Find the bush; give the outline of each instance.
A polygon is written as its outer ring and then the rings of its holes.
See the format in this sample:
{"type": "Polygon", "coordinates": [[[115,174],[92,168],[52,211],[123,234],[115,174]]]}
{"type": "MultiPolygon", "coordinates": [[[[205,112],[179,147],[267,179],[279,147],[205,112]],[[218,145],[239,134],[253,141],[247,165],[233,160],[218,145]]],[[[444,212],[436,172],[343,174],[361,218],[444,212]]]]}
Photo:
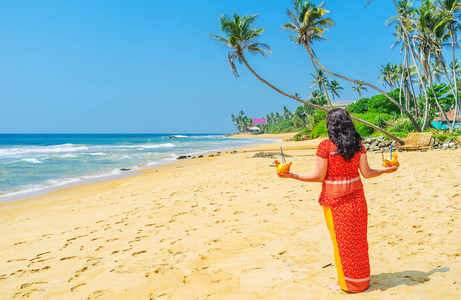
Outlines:
{"type": "MultiPolygon", "coordinates": [[[[378,113],[391,114],[393,113],[400,114],[400,109],[386,97],[382,94],[378,94],[369,98],[363,98],[348,106],[346,110],[352,113],[360,114],[369,113],[378,113]]],[[[399,88],[387,94],[391,97],[398,102],[399,96],[399,88]]]]}
{"type": "Polygon", "coordinates": [[[391,125],[388,129],[393,132],[415,132],[416,130],[411,121],[412,120],[406,119],[402,119],[400,118],[396,120],[393,125],[391,125]]]}
{"type": "Polygon", "coordinates": [[[318,123],[315,127],[310,134],[310,139],[314,139],[323,136],[328,136],[328,134],[326,124],[326,120],[324,119],[318,123]]]}
{"type": "MultiPolygon", "coordinates": [[[[391,122],[392,118],[390,115],[383,113],[375,113],[367,112],[369,113],[359,114],[352,113],[353,116],[361,119],[382,128],[386,127],[389,122],[391,122]]],[[[371,135],[375,132],[374,128],[368,126],[357,121],[353,121],[357,130],[362,137],[366,137],[371,135]]]]}
{"type": "Polygon", "coordinates": [[[273,134],[280,133],[292,132],[296,130],[295,129],[292,121],[290,120],[283,120],[283,121],[273,124],[271,124],[267,125],[264,129],[264,133],[269,133],[273,134]]]}
{"type": "Polygon", "coordinates": [[[441,134],[437,135],[434,135],[434,139],[435,138],[441,141],[442,142],[443,142],[449,138],[449,135],[447,134],[441,134]]]}
{"type": "Polygon", "coordinates": [[[314,113],[311,116],[314,123],[314,125],[316,125],[322,121],[326,120],[327,114],[327,112],[317,109],[316,109],[314,113]]]}

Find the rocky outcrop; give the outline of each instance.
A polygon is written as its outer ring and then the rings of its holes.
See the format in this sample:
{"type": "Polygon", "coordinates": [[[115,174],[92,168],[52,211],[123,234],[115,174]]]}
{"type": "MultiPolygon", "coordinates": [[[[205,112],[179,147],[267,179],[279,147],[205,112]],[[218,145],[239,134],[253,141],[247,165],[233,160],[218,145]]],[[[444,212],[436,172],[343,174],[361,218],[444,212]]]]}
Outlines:
{"type": "Polygon", "coordinates": [[[391,140],[387,140],[384,136],[379,136],[375,138],[364,138],[362,142],[364,146],[367,151],[382,152],[389,152],[390,150],[390,145],[392,145],[394,150],[397,147],[401,145],[395,141],[391,140]]]}
{"type": "MultiPolygon", "coordinates": [[[[375,138],[366,138],[362,140],[363,144],[367,151],[378,152],[389,152],[391,143],[393,145],[393,149],[397,149],[400,145],[397,141],[388,140],[383,136],[379,136],[375,138]]],[[[429,143],[430,148],[435,149],[440,149],[445,150],[450,149],[452,150],[457,149],[461,149],[461,142],[456,138],[449,138],[444,141],[442,141],[436,138],[432,138],[430,144],[429,143]]],[[[422,151],[427,151],[428,149],[426,148],[422,151]]]]}
{"type": "MultiPolygon", "coordinates": [[[[254,154],[253,158],[274,158],[281,157],[281,153],[279,152],[257,152],[259,153],[254,154]]],[[[283,156],[287,157],[291,157],[290,155],[286,155],[286,154],[283,156]]]]}
{"type": "Polygon", "coordinates": [[[442,141],[436,138],[432,138],[430,144],[431,148],[436,149],[446,150],[448,149],[453,150],[457,149],[461,149],[461,145],[460,141],[456,138],[449,138],[444,141],[442,141]]]}

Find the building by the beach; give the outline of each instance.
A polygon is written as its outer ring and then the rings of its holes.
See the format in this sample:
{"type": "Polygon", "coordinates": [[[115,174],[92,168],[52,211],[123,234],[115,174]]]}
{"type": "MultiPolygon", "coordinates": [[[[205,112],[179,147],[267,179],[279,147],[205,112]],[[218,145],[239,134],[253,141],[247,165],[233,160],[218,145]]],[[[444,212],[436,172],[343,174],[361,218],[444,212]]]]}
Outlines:
{"type": "Polygon", "coordinates": [[[266,118],[252,118],[252,122],[253,126],[247,129],[253,132],[258,131],[261,129],[255,125],[263,125],[267,123],[266,118]]]}
{"type": "Polygon", "coordinates": [[[340,108],[344,109],[351,104],[355,103],[355,101],[336,101],[332,103],[333,106],[337,108],[340,108]]]}
{"type": "MultiPolygon", "coordinates": [[[[446,121],[444,117],[440,116],[435,118],[431,121],[432,126],[437,129],[448,129],[448,126],[446,121]]],[[[455,117],[455,109],[452,110],[447,112],[446,115],[448,119],[448,121],[452,124],[455,117]]],[[[461,122],[460,113],[458,110],[456,114],[456,119],[455,123],[454,128],[460,129],[461,127],[461,122]]]]}

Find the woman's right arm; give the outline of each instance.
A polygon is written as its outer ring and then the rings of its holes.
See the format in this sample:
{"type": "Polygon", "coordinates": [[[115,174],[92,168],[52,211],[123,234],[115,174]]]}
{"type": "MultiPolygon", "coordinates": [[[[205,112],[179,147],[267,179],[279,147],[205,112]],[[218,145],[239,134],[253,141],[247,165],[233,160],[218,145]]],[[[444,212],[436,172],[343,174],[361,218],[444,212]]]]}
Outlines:
{"type": "Polygon", "coordinates": [[[362,153],[360,159],[359,166],[360,172],[364,178],[371,178],[379,176],[385,173],[390,173],[394,172],[399,168],[397,167],[391,167],[380,169],[371,169],[369,166],[366,153],[362,153]]]}

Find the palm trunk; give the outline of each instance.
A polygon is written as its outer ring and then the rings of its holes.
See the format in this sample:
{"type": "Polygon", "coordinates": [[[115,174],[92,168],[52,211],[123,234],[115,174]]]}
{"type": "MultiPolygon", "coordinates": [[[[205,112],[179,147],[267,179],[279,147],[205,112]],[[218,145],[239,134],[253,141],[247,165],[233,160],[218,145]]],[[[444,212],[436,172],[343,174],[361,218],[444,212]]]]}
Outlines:
{"type": "Polygon", "coordinates": [[[448,128],[451,129],[451,125],[446,115],[441,106],[433,86],[433,81],[432,79],[430,66],[428,60],[427,60],[428,58],[426,56],[426,63],[425,61],[427,68],[428,72],[429,73],[425,76],[429,78],[429,83],[431,90],[432,88],[433,95],[435,99],[438,109],[439,107],[440,112],[445,120],[446,120],[448,128]]]}
{"type": "Polygon", "coordinates": [[[332,72],[324,67],[315,57],[312,52],[311,48],[306,45],[305,44],[306,49],[309,53],[316,64],[326,72],[335,77],[336,77],[355,83],[364,85],[374,89],[379,92],[387,98],[393,103],[397,106],[406,114],[413,124],[417,131],[421,131],[420,127],[419,126],[409,112],[406,110],[396,101],[386,93],[377,87],[363,81],[354,80],[349,78],[332,72]]]}
{"type": "Polygon", "coordinates": [[[456,121],[457,117],[456,119],[457,112],[459,115],[459,108],[460,110],[458,96],[457,79],[455,65],[455,61],[454,42],[453,34],[452,30],[450,30],[451,42],[452,53],[452,57],[453,61],[452,60],[453,68],[453,76],[455,89],[453,90],[455,91],[454,95],[455,105],[455,109],[454,114],[452,127],[455,128],[456,121]]]}
{"type": "MultiPolygon", "coordinates": [[[[408,55],[407,56],[407,69],[408,77],[410,84],[411,89],[415,107],[415,117],[418,118],[419,116],[418,106],[416,98],[416,95],[414,90],[413,83],[411,76],[410,63],[410,59],[408,55]]],[[[405,50],[408,54],[408,47],[409,46],[405,45],[405,50]]]]}
{"type": "Polygon", "coordinates": [[[327,89],[324,82],[322,81],[324,80],[321,80],[319,72],[311,56],[311,61],[315,69],[319,79],[323,87],[329,103],[330,107],[333,108],[333,106],[327,91],[327,89]]]}
{"type": "Polygon", "coordinates": [[[426,87],[426,83],[422,78],[415,56],[414,52],[416,47],[414,44],[414,40],[413,39],[413,44],[410,43],[409,38],[410,37],[406,36],[406,40],[408,40],[409,47],[410,49],[410,53],[415,64],[415,68],[420,82],[420,87],[422,87],[425,97],[426,101],[424,117],[422,130],[424,130],[427,123],[428,114],[429,110],[429,99],[426,87]]]}
{"type": "MultiPolygon", "coordinates": [[[[257,74],[250,66],[242,54],[241,56],[240,56],[245,65],[253,75],[259,79],[260,81],[264,83],[277,92],[285,96],[295,100],[299,102],[314,108],[322,110],[327,112],[331,110],[330,109],[320,106],[314,104],[303,100],[286,93],[272,85],[257,74]]],[[[403,145],[405,142],[399,138],[395,136],[375,125],[366,121],[359,119],[355,117],[351,116],[352,119],[373,128],[378,131],[384,134],[394,140],[395,140],[403,145]]]]}
{"type": "MultiPolygon", "coordinates": [[[[402,90],[403,81],[405,69],[406,52],[405,51],[405,56],[404,63],[402,68],[402,72],[400,80],[399,89],[399,101],[400,105],[402,104],[401,100],[402,90]]],[[[404,111],[400,110],[401,116],[403,120],[403,112],[404,111]]]]}
{"type": "Polygon", "coordinates": [[[415,67],[417,71],[418,77],[420,81],[421,84],[423,84],[423,90],[425,95],[426,101],[426,106],[424,119],[423,123],[423,127],[421,128],[422,132],[425,128],[427,121],[428,114],[429,100],[427,93],[427,91],[419,71],[419,69],[415,59],[412,46],[409,39],[409,35],[401,19],[400,13],[398,7],[398,6],[395,0],[393,0],[393,2],[397,12],[400,25],[403,31],[404,38],[404,42],[408,45],[410,49],[410,53],[415,64],[415,67]]]}

